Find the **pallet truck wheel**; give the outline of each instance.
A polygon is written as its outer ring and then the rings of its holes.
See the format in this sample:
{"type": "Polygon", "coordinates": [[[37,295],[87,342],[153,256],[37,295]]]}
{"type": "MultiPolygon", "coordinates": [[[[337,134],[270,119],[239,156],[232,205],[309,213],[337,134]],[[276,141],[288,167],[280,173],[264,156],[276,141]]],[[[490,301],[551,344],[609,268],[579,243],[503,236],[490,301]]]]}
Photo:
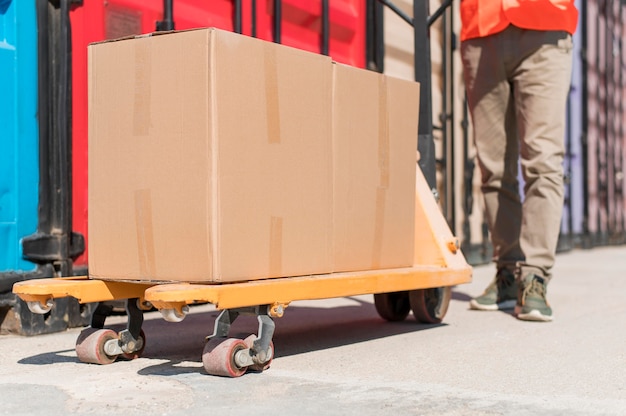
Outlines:
{"type": "Polygon", "coordinates": [[[203,365],[208,374],[229,377],[238,377],[244,374],[247,368],[245,367],[241,368],[236,364],[235,359],[237,352],[248,348],[245,342],[241,339],[231,338],[226,339],[222,338],[212,338],[206,343],[202,357],[203,365]]]}
{"type": "MultiPolygon", "coordinates": [[[[270,341],[269,352],[269,360],[261,364],[254,364],[248,367],[248,371],[257,372],[262,372],[270,368],[274,355],[274,346],[273,341],[270,341]]],[[[255,340],[257,339],[256,335],[252,334],[247,337],[244,341],[247,347],[251,349],[255,340]]]]}
{"type": "Polygon", "coordinates": [[[103,365],[112,363],[116,360],[117,356],[109,356],[105,351],[105,344],[110,340],[115,340],[119,338],[115,331],[108,329],[87,328],[80,333],[76,343],[76,351],[78,358],[81,362],[99,364],[103,365]]]}
{"type": "Polygon", "coordinates": [[[388,321],[395,322],[404,320],[409,314],[411,307],[409,300],[409,296],[408,292],[404,291],[402,292],[398,292],[374,294],[374,301],[375,307],[379,315],[384,319],[388,321]]]}
{"type": "Polygon", "coordinates": [[[38,314],[42,315],[47,313],[51,311],[53,304],[53,303],[52,299],[48,299],[44,304],[38,301],[28,301],[27,304],[28,309],[34,314],[38,314]]]}
{"type": "Polygon", "coordinates": [[[140,332],[139,339],[141,340],[142,344],[141,348],[138,350],[131,353],[122,353],[120,356],[126,360],[133,360],[141,357],[145,348],[146,344],[146,338],[143,329],[140,332]]]}
{"type": "Polygon", "coordinates": [[[183,321],[187,314],[189,310],[189,306],[184,306],[181,312],[175,309],[161,309],[160,312],[164,320],[168,322],[178,323],[183,321]]]}
{"type": "Polygon", "coordinates": [[[451,287],[441,287],[437,288],[432,288],[415,290],[409,291],[409,299],[411,308],[416,319],[421,323],[434,324],[441,323],[443,318],[446,314],[451,296],[451,287]]]}

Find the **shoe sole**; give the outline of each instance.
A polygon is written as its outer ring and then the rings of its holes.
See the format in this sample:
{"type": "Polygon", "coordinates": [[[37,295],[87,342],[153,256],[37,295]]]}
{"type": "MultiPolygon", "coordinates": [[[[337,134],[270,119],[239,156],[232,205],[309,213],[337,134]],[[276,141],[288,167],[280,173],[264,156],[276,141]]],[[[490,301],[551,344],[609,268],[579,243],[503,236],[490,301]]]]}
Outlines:
{"type": "Polygon", "coordinates": [[[478,303],[474,298],[470,302],[470,308],[474,310],[491,311],[506,310],[514,308],[516,304],[516,300],[510,300],[506,301],[496,304],[482,304],[478,303]]]}
{"type": "Polygon", "coordinates": [[[527,313],[520,313],[517,307],[515,313],[516,317],[521,320],[527,321],[544,322],[549,322],[553,320],[553,317],[550,315],[546,315],[542,314],[539,310],[534,309],[527,313]]]}

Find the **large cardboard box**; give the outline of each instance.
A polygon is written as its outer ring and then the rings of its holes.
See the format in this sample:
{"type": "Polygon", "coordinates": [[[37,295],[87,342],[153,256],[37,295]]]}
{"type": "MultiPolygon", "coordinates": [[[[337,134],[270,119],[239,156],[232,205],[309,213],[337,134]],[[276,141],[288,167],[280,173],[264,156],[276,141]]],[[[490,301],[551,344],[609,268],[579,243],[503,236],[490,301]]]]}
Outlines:
{"type": "Polygon", "coordinates": [[[333,64],[333,132],[334,222],[333,235],[334,271],[370,270],[412,266],[414,251],[414,222],[416,157],[419,111],[419,84],[386,76],[373,72],[338,64],[333,64]]]}
{"type": "Polygon", "coordinates": [[[331,116],[332,64],[330,58],[215,29],[202,29],[95,44],[89,47],[89,222],[90,238],[89,261],[90,275],[94,278],[163,281],[224,282],[332,272],[332,179],[331,116]]]}

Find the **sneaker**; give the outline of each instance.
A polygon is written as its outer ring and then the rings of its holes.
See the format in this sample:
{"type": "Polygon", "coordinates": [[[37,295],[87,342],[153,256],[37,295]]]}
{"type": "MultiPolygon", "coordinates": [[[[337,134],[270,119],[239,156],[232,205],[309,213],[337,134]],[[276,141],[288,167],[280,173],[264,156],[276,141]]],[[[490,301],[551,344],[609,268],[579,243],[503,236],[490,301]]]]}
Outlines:
{"type": "Polygon", "coordinates": [[[530,274],[524,280],[524,285],[520,286],[517,303],[515,307],[515,314],[517,318],[521,320],[546,322],[553,321],[552,310],[546,299],[547,287],[547,283],[545,279],[536,275],[530,274]]]}
{"type": "Polygon", "coordinates": [[[470,308],[476,310],[493,311],[509,309],[513,309],[516,304],[518,292],[514,273],[505,268],[499,269],[494,279],[486,289],[483,294],[475,298],[470,301],[470,308]]]}

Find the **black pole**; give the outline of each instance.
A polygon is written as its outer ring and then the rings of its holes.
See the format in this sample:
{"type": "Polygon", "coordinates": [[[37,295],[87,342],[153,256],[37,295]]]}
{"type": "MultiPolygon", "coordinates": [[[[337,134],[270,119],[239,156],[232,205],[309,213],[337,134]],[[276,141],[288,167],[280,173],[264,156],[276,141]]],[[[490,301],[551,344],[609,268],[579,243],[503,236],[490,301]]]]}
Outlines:
{"type": "Polygon", "coordinates": [[[582,121],[581,126],[581,153],[583,176],[582,192],[583,196],[583,207],[582,230],[583,238],[585,241],[585,245],[590,245],[589,239],[590,235],[589,200],[589,158],[588,149],[589,115],[588,68],[588,41],[587,22],[588,18],[587,1],[581,2],[581,57],[580,55],[581,63],[582,82],[581,91],[581,117],[582,121]]]}
{"type": "Polygon", "coordinates": [[[242,1],[240,0],[234,0],[234,32],[240,34],[242,33],[242,1]]]}
{"type": "Polygon", "coordinates": [[[385,52],[384,37],[384,32],[383,5],[377,0],[367,0],[366,19],[366,66],[369,70],[373,70],[379,72],[384,72],[384,56],[385,52]]]}
{"type": "Polygon", "coordinates": [[[456,164],[454,164],[456,151],[456,133],[455,135],[456,119],[455,115],[456,93],[454,79],[455,70],[454,59],[454,52],[457,47],[457,39],[453,29],[454,15],[454,9],[450,7],[448,14],[447,21],[449,33],[449,60],[450,102],[450,110],[449,119],[451,128],[450,131],[450,169],[451,184],[452,192],[449,201],[451,208],[451,215],[449,223],[453,234],[457,235],[456,220],[456,164]]]}
{"type": "Polygon", "coordinates": [[[175,24],[173,18],[173,0],[164,0],[163,5],[163,21],[156,21],[156,31],[170,31],[175,30],[175,24]]]}
{"type": "Polygon", "coordinates": [[[274,0],[274,42],[279,44],[282,43],[281,35],[282,17],[282,0],[274,0]]]}
{"type": "Polygon", "coordinates": [[[322,24],[321,54],[328,56],[329,54],[329,29],[330,25],[329,10],[329,0],[322,0],[321,20],[322,24]]]}
{"type": "Polygon", "coordinates": [[[257,13],[256,0],[251,0],[251,36],[253,37],[257,37],[257,13]]]}
{"type": "Polygon", "coordinates": [[[434,147],[431,94],[432,89],[431,84],[431,62],[430,43],[428,23],[429,5],[427,1],[414,1],[413,5],[414,7],[414,58],[415,80],[421,84],[418,136],[418,149],[420,153],[420,158],[419,165],[432,191],[436,194],[435,145],[434,147]]]}

